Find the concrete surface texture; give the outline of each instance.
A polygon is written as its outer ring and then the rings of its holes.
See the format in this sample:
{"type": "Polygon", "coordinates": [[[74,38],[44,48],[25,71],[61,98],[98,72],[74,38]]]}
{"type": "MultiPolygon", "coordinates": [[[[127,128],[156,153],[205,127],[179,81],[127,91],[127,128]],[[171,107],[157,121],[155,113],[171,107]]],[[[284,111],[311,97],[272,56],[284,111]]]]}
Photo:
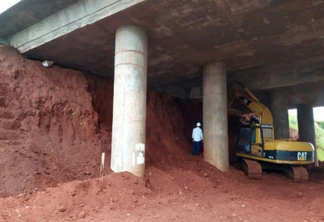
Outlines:
{"type": "Polygon", "coordinates": [[[3,38],[8,38],[17,33],[23,30],[28,27],[37,23],[51,15],[77,2],[79,0],[57,0],[53,1],[43,0],[23,0],[18,3],[4,12],[0,14],[0,36],[3,38]]]}
{"type": "Polygon", "coordinates": [[[227,96],[226,73],[226,65],[223,63],[213,62],[208,64],[204,67],[203,80],[203,131],[205,135],[204,138],[204,160],[215,166],[220,170],[224,172],[229,170],[228,136],[227,105],[227,96]]]}
{"type": "Polygon", "coordinates": [[[307,103],[312,105],[313,106],[323,106],[324,104],[324,93],[323,82],[321,81],[317,81],[319,82],[300,84],[302,85],[298,85],[287,87],[284,88],[288,91],[287,95],[289,98],[289,104],[290,108],[297,108],[298,105],[303,103],[307,103]]]}
{"type": "MultiPolygon", "coordinates": [[[[228,69],[228,79],[242,80],[248,87],[266,89],[289,86],[302,83],[323,81],[323,55],[322,38],[324,34],[323,13],[324,6],[323,1],[304,1],[300,0],[284,1],[264,1],[250,0],[246,1],[220,0],[202,2],[193,0],[183,1],[159,0],[132,1],[120,0],[111,1],[107,0],[89,4],[81,4],[85,1],[80,1],[69,7],[71,11],[58,12],[60,19],[51,17],[22,31],[11,38],[12,44],[24,52],[26,56],[37,59],[49,59],[62,66],[77,69],[98,75],[113,76],[114,44],[115,31],[120,26],[126,24],[136,24],[145,28],[148,32],[151,46],[149,50],[148,71],[149,86],[163,86],[189,80],[194,86],[200,86],[197,80],[201,76],[202,66],[212,60],[226,62],[228,69]],[[49,26],[53,27],[52,31],[40,36],[35,36],[31,34],[38,30],[49,30],[49,26]],[[83,8],[100,10],[71,10],[79,5],[83,8]],[[80,15],[86,15],[80,19],[80,15]]],[[[185,95],[186,89],[176,90],[176,94],[185,95]]]]}
{"type": "Polygon", "coordinates": [[[290,138],[289,124],[288,107],[288,98],[285,94],[285,91],[284,91],[277,90],[270,93],[270,104],[269,108],[272,114],[273,118],[274,129],[275,139],[286,138],[290,138]]]}
{"type": "Polygon", "coordinates": [[[16,34],[9,38],[10,44],[16,47],[21,52],[25,52],[45,43],[62,36],[75,30],[96,22],[111,15],[136,4],[143,0],[122,1],[124,0],[105,0],[93,2],[92,0],[81,0],[70,6],[31,26],[16,34]]]}
{"type": "Polygon", "coordinates": [[[147,37],[145,31],[136,26],[130,25],[126,25],[121,27],[117,30],[116,37],[115,64],[114,92],[113,107],[112,142],[111,169],[115,172],[122,172],[127,171],[139,176],[143,176],[145,167],[146,109],[147,75],[147,37]]]}
{"type": "MultiPolygon", "coordinates": [[[[309,142],[313,144],[315,149],[316,149],[316,141],[315,130],[313,112],[313,107],[308,104],[304,103],[297,106],[297,114],[298,124],[299,140],[305,142],[309,142]]],[[[318,161],[316,157],[316,151],[315,153],[315,165],[318,166],[318,161]]]]}

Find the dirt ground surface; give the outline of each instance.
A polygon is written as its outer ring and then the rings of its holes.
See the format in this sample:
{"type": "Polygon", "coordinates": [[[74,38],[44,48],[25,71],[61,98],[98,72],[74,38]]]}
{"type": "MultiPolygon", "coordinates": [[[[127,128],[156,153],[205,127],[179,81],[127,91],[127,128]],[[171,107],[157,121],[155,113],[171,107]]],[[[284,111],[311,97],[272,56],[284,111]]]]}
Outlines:
{"type": "Polygon", "coordinates": [[[322,210],[323,203],[323,191],[324,185],[323,180],[315,180],[306,184],[296,184],[277,174],[263,174],[263,180],[254,181],[247,179],[242,173],[233,169],[227,174],[223,174],[204,163],[200,157],[192,157],[185,153],[182,157],[170,157],[169,161],[185,161],[183,168],[171,168],[165,171],[153,166],[148,167],[146,179],[140,179],[126,173],[116,174],[111,173],[102,179],[91,179],[60,184],[56,187],[41,189],[0,200],[0,220],[5,221],[149,221],[280,221],[324,221],[324,214],[322,210]]]}
{"type": "MultiPolygon", "coordinates": [[[[112,111],[112,93],[113,85],[111,81],[83,75],[79,72],[57,67],[45,68],[37,61],[31,61],[24,58],[11,48],[0,48],[0,180],[0,221],[132,221],[303,221],[324,221],[324,213],[321,208],[324,203],[324,173],[320,170],[312,171],[310,182],[303,184],[294,183],[277,173],[264,173],[262,180],[250,180],[240,171],[233,168],[227,173],[222,173],[204,161],[202,156],[191,156],[190,134],[194,123],[201,120],[201,109],[197,103],[183,101],[152,91],[148,92],[147,109],[146,174],[144,178],[138,178],[128,173],[113,173],[109,170],[112,111]],[[107,153],[104,178],[99,178],[99,168],[101,151],[107,153]]],[[[230,131],[230,147],[235,139],[235,133],[230,131]]]]}

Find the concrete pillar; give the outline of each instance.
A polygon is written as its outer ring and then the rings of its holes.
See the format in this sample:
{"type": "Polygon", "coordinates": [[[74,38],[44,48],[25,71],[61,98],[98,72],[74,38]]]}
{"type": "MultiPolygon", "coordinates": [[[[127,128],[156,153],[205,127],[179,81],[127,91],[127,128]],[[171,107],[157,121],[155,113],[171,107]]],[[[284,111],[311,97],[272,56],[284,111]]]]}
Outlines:
{"type": "Polygon", "coordinates": [[[112,142],[111,161],[111,169],[115,172],[130,172],[137,176],[143,176],[145,167],[145,148],[146,126],[146,106],[147,84],[147,36],[144,30],[134,25],[128,25],[118,28],[116,35],[115,58],[114,93],[113,104],[112,142]]]}
{"type": "Polygon", "coordinates": [[[315,165],[318,166],[316,143],[315,126],[313,114],[313,108],[311,105],[304,103],[306,104],[301,104],[297,106],[298,129],[299,136],[299,140],[304,142],[308,142],[312,143],[315,149],[315,165]]]}
{"type": "Polygon", "coordinates": [[[228,124],[227,101],[227,84],[226,67],[224,63],[213,62],[206,65],[203,71],[203,121],[204,143],[204,160],[215,166],[220,170],[224,172],[229,171],[229,162],[228,139],[228,124]]]}
{"type": "Polygon", "coordinates": [[[288,99],[287,95],[284,91],[280,91],[278,90],[270,93],[270,95],[269,108],[271,112],[273,117],[274,133],[274,137],[275,139],[286,138],[290,138],[289,118],[288,111],[288,99]]]}

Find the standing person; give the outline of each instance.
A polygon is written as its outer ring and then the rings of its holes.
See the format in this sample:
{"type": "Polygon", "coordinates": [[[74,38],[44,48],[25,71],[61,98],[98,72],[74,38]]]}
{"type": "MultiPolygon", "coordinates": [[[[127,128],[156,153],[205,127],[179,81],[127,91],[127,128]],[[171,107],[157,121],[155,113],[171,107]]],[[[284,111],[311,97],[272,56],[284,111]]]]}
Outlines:
{"type": "Polygon", "coordinates": [[[201,125],[199,121],[197,124],[197,127],[193,129],[192,135],[193,143],[194,143],[193,146],[191,153],[193,155],[195,155],[196,152],[197,157],[200,153],[200,146],[203,139],[203,135],[202,130],[200,127],[201,125]]]}

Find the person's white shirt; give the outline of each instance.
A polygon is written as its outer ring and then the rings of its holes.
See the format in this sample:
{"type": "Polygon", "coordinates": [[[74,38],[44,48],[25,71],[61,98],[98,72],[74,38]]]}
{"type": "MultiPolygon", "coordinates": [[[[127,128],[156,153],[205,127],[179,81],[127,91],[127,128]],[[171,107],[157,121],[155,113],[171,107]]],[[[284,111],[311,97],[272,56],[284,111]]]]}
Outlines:
{"type": "Polygon", "coordinates": [[[195,127],[197,128],[194,128],[192,133],[192,137],[195,142],[199,142],[199,141],[203,140],[203,135],[202,131],[200,127],[195,127]]]}

